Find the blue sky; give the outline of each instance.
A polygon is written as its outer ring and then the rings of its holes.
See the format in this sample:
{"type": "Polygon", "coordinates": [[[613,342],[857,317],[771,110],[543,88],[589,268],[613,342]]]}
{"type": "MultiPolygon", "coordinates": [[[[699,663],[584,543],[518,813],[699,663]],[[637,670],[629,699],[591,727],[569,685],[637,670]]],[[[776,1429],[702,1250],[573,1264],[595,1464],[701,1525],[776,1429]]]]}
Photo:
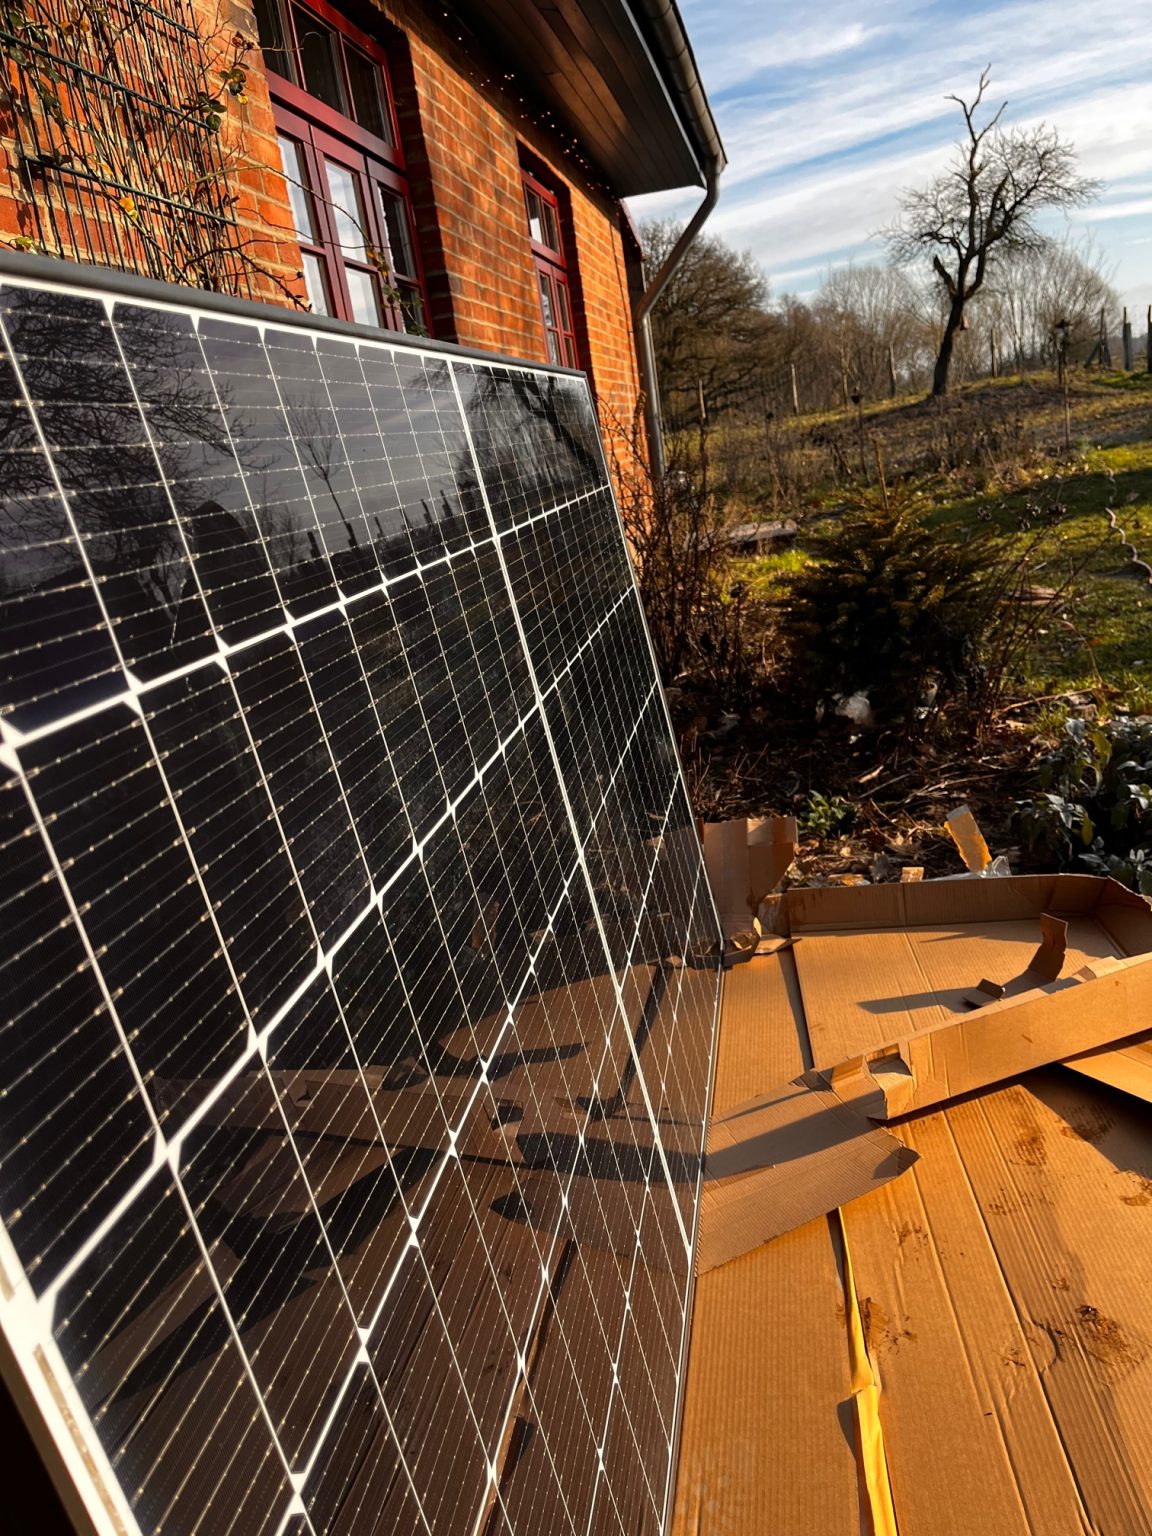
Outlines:
{"type": "MultiPolygon", "coordinates": [[[[680,6],[729,157],[720,203],[708,227],[737,248],[751,250],[770,278],[774,292],[809,293],[832,266],[881,255],[873,234],[894,215],[899,188],[924,181],[944,165],[961,119],[947,93],[970,93],[984,64],[992,62],[991,98],[1009,101],[1008,117],[1016,123],[1050,122],[1078,147],[1083,170],[1107,183],[1098,203],[1049,227],[1096,240],[1115,284],[1139,323],[1152,296],[1152,105],[1145,0],[1002,0],[991,4],[958,0],[827,0],[807,6],[781,0],[680,0],[680,6]]],[[[692,192],[633,199],[633,214],[687,216],[700,197],[692,192]]]]}

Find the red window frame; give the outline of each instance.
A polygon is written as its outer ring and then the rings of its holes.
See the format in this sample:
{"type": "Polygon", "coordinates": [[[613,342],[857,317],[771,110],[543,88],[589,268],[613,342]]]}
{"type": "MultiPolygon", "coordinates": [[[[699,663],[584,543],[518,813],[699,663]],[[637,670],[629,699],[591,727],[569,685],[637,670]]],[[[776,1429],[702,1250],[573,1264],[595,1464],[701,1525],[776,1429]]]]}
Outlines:
{"type": "Polygon", "coordinates": [[[529,171],[521,169],[530,246],[536,273],[542,320],[549,360],[556,365],[577,368],[581,367],[580,352],[576,334],[573,296],[564,244],[564,216],[557,193],[529,171]],[[540,232],[545,238],[538,238],[533,229],[533,199],[537,199],[541,209],[540,232]]]}
{"type": "Polygon", "coordinates": [[[387,58],[383,48],[324,1],[268,0],[264,9],[271,12],[282,36],[265,44],[270,53],[280,53],[303,79],[297,31],[297,15],[310,12],[338,37],[341,91],[347,105],[354,101],[346,60],[348,44],[379,70],[380,108],[389,137],[384,139],[269,66],[266,71],[278,135],[295,143],[303,161],[303,178],[284,166],[311,294],[317,282],[325,289],[326,311],[339,318],[379,324],[386,328],[428,334],[427,303],[402,148],[399,143],[387,58]],[[348,210],[332,185],[328,167],[348,173],[359,208],[348,210]],[[371,295],[375,316],[366,312],[371,295]],[[391,230],[385,208],[391,210],[391,230]]]}

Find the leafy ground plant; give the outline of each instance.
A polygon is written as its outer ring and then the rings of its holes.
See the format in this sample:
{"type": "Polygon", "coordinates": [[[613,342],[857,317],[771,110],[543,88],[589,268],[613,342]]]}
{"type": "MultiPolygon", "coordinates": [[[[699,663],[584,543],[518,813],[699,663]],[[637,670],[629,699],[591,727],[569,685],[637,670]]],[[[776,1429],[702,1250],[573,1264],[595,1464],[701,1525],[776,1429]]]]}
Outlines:
{"type": "Polygon", "coordinates": [[[1152,895],[1152,717],[1121,717],[1102,725],[1075,717],[1065,722],[1063,738],[1055,750],[1042,756],[1037,765],[1038,793],[1017,803],[1014,827],[1026,853],[1033,860],[1110,875],[1144,894],[1152,895]]]}
{"type": "Polygon", "coordinates": [[[806,808],[799,818],[799,829],[804,837],[826,839],[839,835],[851,825],[854,813],[852,805],[844,798],[838,795],[828,796],[813,790],[808,796],[806,808]]]}

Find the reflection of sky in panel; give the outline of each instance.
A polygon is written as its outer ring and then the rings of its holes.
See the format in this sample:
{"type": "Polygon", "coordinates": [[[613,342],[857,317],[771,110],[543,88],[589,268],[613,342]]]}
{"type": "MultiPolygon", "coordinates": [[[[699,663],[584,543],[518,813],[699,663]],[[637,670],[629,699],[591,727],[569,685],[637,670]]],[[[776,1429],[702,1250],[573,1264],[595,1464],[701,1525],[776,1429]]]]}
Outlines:
{"type": "Polygon", "coordinates": [[[50,463],[10,362],[0,367],[4,414],[0,522],[5,577],[0,668],[5,672],[3,712],[25,727],[98,701],[122,686],[108,628],[110,621],[126,664],[142,675],[201,656],[213,649],[207,617],[189,574],[189,561],[104,309],[96,300],[8,293],[0,301],[0,311],[11,347],[53,453],[50,463]]]}
{"type": "Polygon", "coordinates": [[[669,1454],[715,997],[716,970],[694,960],[714,938],[678,774],[583,381],[116,301],[9,290],[0,295],[5,334],[24,339],[6,368],[3,462],[15,466],[0,523],[17,611],[0,671],[0,714],[20,727],[10,823],[24,857],[21,956],[60,965],[16,964],[17,1020],[0,1039],[5,1082],[26,1085],[28,1107],[0,1136],[0,1206],[27,1269],[55,1306],[58,1345],[72,1369],[107,1371],[132,1356],[124,1392],[87,1400],[148,1530],[196,1497],[225,1530],[277,1530],[286,1515],[287,1472],[297,1473],[311,1530],[352,1531],[367,1518],[420,1528],[658,1530],[669,1454]],[[31,1049],[19,1023],[52,1008],[75,1066],[65,1099],[54,1054],[31,1049]],[[146,1172],[154,1120],[175,1143],[179,1180],[146,1172]],[[205,1455],[211,1394],[234,1431],[214,1473],[205,1455]],[[85,1129],[85,1166],[59,1156],[64,1105],[85,1129]],[[84,368],[67,369],[70,333],[88,349],[84,368]]]}
{"type": "MultiPolygon", "coordinates": [[[[354,461],[349,459],[341,427],[342,419],[334,407],[313,339],[296,331],[267,331],[264,340],[299,464],[339,589],[347,594],[378,586],[381,573],[370,541],[365,534],[354,461]]],[[[349,431],[359,438],[370,424],[367,405],[358,411],[350,408],[347,414],[349,431]]],[[[338,358],[329,354],[328,367],[338,373],[338,358]]]]}
{"type": "Polygon", "coordinates": [[[206,318],[199,326],[200,343],[215,384],[227,429],[236,449],[255,516],[284,605],[296,614],[335,600],[334,578],[315,508],[301,465],[291,426],[261,336],[250,326],[206,318]]]}

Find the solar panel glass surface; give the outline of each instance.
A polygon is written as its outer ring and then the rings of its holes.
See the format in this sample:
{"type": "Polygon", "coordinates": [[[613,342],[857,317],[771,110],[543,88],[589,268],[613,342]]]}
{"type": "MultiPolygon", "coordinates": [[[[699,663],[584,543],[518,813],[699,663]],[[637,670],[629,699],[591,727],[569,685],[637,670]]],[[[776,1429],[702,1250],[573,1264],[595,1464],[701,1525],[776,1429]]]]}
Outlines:
{"type": "Polygon", "coordinates": [[[41,1416],[101,1529],[259,1533],[655,1533],[662,1528],[674,1439],[718,979],[715,918],[585,381],[575,376],[211,305],[10,277],[0,283],[2,625],[0,655],[5,1021],[0,1039],[3,1325],[41,1416]]]}

